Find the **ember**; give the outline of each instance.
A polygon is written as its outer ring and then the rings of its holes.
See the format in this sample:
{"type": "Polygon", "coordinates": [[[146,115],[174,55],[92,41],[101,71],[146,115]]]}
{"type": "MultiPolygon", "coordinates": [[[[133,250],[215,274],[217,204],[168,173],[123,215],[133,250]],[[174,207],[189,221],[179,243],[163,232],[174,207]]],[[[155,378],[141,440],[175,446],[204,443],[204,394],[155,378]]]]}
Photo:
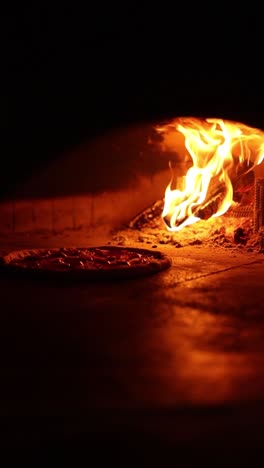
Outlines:
{"type": "Polygon", "coordinates": [[[216,246],[235,250],[243,248],[249,251],[260,251],[261,248],[262,236],[264,240],[264,234],[254,232],[252,218],[248,217],[232,217],[225,215],[215,218],[213,217],[207,220],[200,220],[200,222],[187,226],[180,231],[174,232],[167,230],[161,216],[163,203],[161,200],[156,202],[151,206],[131,220],[129,224],[126,228],[116,231],[112,238],[112,242],[122,245],[147,244],[150,246],[155,246],[169,245],[178,248],[189,246],[208,246],[212,247],[216,246]]]}

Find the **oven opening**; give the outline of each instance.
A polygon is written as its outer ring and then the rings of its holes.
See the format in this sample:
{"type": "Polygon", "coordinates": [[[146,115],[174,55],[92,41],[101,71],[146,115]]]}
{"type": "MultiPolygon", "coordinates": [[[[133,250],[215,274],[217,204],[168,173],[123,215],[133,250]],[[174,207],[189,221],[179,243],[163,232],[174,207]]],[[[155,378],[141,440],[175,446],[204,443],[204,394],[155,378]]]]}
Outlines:
{"type": "Polygon", "coordinates": [[[161,246],[168,244],[179,246],[209,244],[263,251],[262,228],[264,221],[264,171],[262,162],[264,155],[264,131],[244,123],[221,118],[205,118],[184,116],[161,122],[142,123],[114,130],[103,135],[62,155],[17,185],[15,193],[0,202],[0,227],[1,243],[4,249],[6,239],[22,246],[30,245],[32,237],[42,246],[49,242],[53,245],[95,245],[99,243],[148,244],[161,246]]]}

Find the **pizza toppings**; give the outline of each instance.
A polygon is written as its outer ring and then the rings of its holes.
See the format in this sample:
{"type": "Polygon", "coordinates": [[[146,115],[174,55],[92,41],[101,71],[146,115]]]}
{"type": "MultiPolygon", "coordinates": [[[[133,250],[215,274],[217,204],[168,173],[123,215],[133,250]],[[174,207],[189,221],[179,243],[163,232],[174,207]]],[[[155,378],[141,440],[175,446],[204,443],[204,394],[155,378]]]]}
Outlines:
{"type": "Polygon", "coordinates": [[[14,271],[25,271],[38,273],[45,272],[76,274],[83,277],[101,277],[107,276],[110,278],[124,275],[129,276],[139,276],[143,274],[149,274],[160,271],[170,266],[171,262],[169,258],[161,252],[129,247],[109,246],[101,247],[73,248],[24,250],[13,252],[3,258],[5,266],[14,271]]]}
{"type": "Polygon", "coordinates": [[[155,255],[148,255],[136,252],[132,252],[125,249],[117,249],[110,253],[107,249],[96,248],[84,249],[63,248],[56,251],[50,250],[45,250],[37,254],[33,254],[17,259],[12,259],[11,264],[26,267],[48,269],[71,269],[93,269],[108,268],[129,267],[133,265],[148,264],[155,259],[155,255]]]}

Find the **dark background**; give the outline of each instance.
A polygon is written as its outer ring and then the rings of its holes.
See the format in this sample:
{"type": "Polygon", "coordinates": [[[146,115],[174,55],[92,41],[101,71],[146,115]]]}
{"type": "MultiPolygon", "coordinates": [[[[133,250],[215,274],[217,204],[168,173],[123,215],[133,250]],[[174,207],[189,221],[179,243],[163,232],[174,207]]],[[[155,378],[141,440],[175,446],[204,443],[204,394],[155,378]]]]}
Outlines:
{"type": "Polygon", "coordinates": [[[142,7],[131,5],[120,6],[99,4],[95,7],[80,8],[76,2],[73,6],[44,6],[16,7],[2,15],[1,24],[2,42],[2,71],[4,82],[1,88],[1,124],[2,130],[1,147],[0,196],[11,193],[17,183],[58,155],[64,150],[110,129],[125,126],[133,122],[153,121],[184,114],[207,116],[220,116],[237,119],[259,127],[264,126],[263,111],[264,100],[261,67],[262,58],[261,15],[256,9],[249,10],[240,5],[232,11],[223,6],[204,2],[196,5],[175,6],[174,12],[169,5],[142,7]]]}

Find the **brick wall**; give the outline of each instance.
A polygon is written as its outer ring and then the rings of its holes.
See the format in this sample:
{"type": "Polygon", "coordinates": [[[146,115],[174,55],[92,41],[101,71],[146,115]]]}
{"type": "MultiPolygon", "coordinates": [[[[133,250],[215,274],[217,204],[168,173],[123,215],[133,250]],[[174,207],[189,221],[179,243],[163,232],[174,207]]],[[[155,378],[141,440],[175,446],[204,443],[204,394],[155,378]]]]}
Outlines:
{"type": "Polygon", "coordinates": [[[163,197],[164,191],[168,181],[168,170],[154,175],[140,178],[136,187],[114,191],[108,191],[95,194],[88,194],[73,196],[28,200],[14,200],[0,203],[0,234],[40,232],[59,233],[66,229],[73,230],[83,228],[94,228],[100,226],[107,226],[109,229],[127,222],[139,212],[155,201],[163,197]]]}

